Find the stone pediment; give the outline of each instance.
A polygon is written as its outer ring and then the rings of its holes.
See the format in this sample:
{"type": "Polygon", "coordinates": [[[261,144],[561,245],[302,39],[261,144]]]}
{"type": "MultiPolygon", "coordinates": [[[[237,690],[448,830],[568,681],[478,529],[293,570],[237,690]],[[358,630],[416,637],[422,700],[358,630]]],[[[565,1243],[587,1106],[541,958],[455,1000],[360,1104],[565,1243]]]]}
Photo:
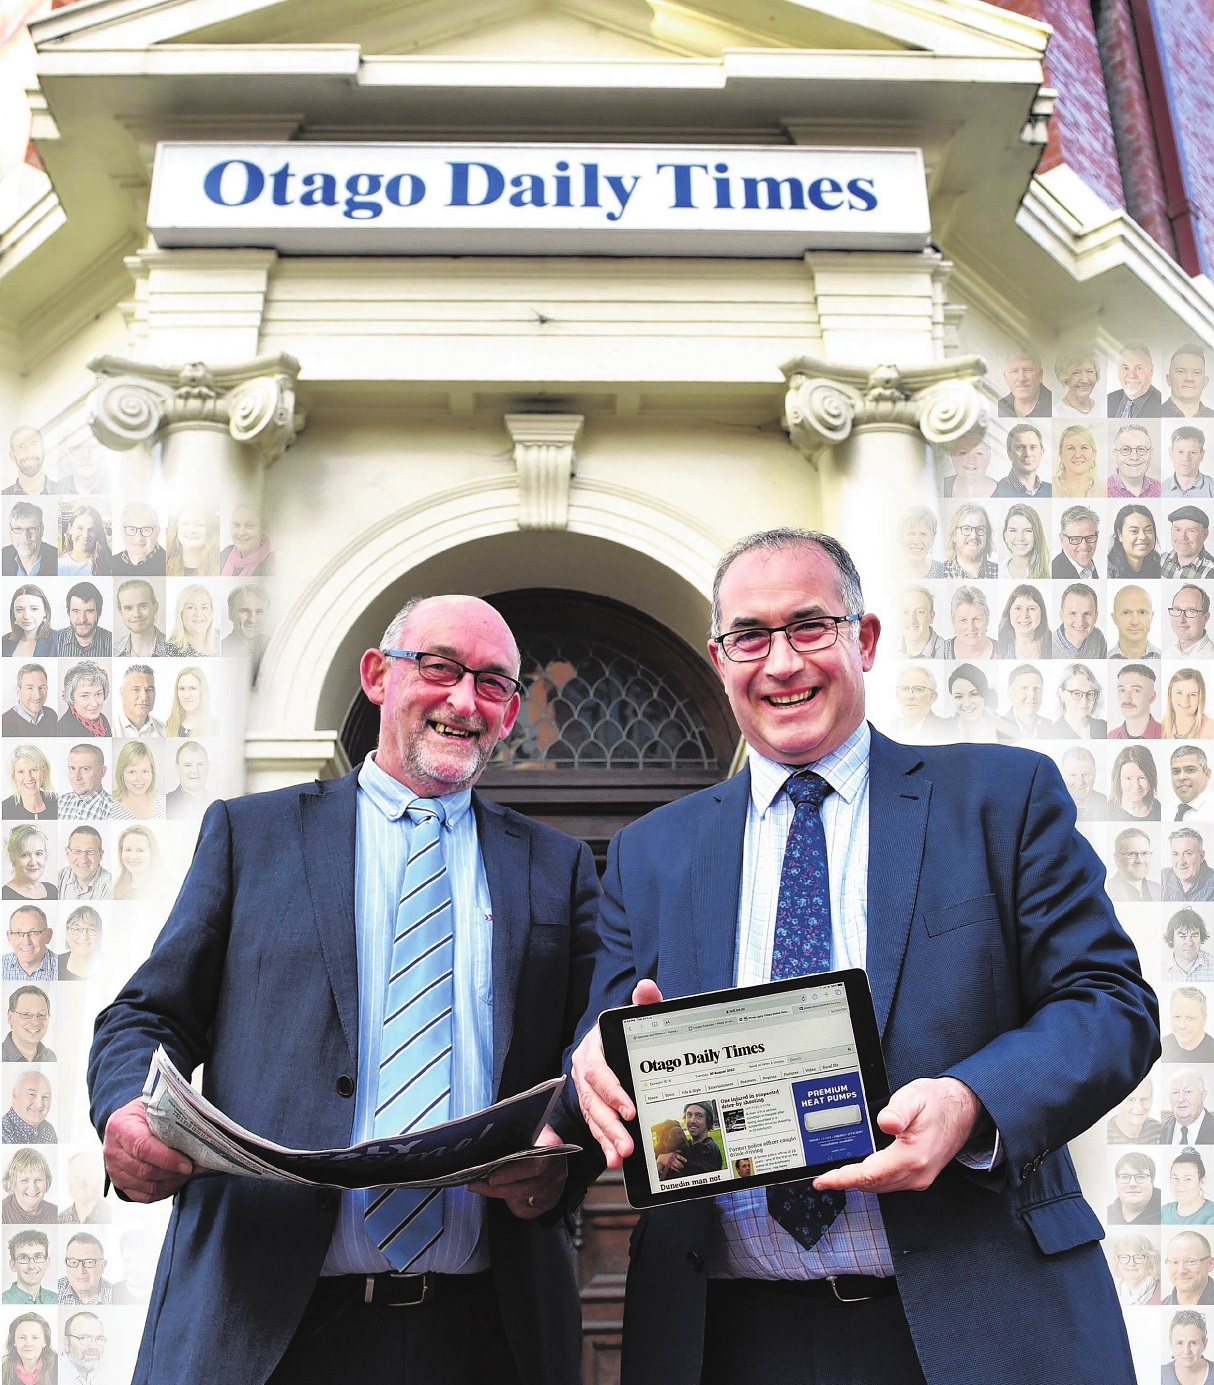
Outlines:
{"type": "Polygon", "coordinates": [[[39,50],[125,50],[175,44],[215,46],[353,45],[365,55],[448,58],[629,60],[719,57],[728,50],[787,50],[863,53],[917,52],[988,57],[1038,55],[1045,45],[1045,26],[978,0],[718,0],[692,5],[670,0],[417,0],[410,3],[352,0],[336,7],[331,0],[82,0],[31,26],[39,50]]]}

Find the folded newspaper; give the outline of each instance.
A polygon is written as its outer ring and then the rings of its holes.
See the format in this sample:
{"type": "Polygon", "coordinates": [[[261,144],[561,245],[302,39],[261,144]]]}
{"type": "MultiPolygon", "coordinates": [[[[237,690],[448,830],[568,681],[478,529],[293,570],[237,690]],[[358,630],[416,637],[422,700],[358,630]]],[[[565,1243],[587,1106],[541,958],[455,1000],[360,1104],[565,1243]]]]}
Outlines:
{"type": "Polygon", "coordinates": [[[551,1157],[579,1152],[579,1146],[535,1147],[535,1142],[556,1100],[564,1079],[553,1079],[473,1114],[406,1135],[371,1140],[348,1148],[310,1151],[288,1148],[258,1137],[228,1117],[193,1088],[179,1072],[162,1046],[157,1047],[142,1094],[151,1130],[164,1143],[186,1155],[200,1168],[228,1174],[343,1189],[395,1186],[438,1187],[468,1184],[522,1159],[551,1157]]]}

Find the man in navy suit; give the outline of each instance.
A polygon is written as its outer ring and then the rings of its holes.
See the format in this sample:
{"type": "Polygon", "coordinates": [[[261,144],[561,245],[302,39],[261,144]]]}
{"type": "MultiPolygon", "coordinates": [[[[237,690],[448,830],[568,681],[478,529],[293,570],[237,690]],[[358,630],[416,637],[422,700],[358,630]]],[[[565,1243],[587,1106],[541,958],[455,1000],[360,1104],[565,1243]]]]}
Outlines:
{"type": "MultiPolygon", "coordinates": [[[[762,1189],[684,1203],[644,1213],[632,1240],[623,1340],[623,1385],[729,1385],[784,1378],[819,1384],[883,1380],[958,1385],[980,1378],[1011,1385],[1052,1379],[1131,1381],[1134,1373],[1117,1298],[1100,1249],[1101,1224],[1082,1198],[1065,1143],[1110,1111],[1159,1054],[1157,1007],[1103,889],[1104,868],[1074,828],[1076,813],[1053,763],[1014,747],[905,747],[885,739],[865,723],[863,679],[875,656],[880,622],[865,611],[858,576],[846,552],[829,536],[782,529],[741,541],[718,566],[711,653],[751,753],[748,769],[726,783],[674,803],[622,830],[610,849],[600,913],[600,950],[585,1028],[602,1007],[761,981],[771,972],[782,864],[795,813],[784,782],[808,765],[829,785],[820,813],[828,860],[832,966],[867,968],[894,1096],[877,1120],[896,1139],[886,1150],[814,1180],[816,1190],[846,1190],[846,1206],[790,1233],[770,1215],[762,1189]],[[981,1363],[967,1326],[980,1320],[981,1363]]],[[[590,1028],[573,1059],[580,1104],[612,1167],[630,1150],[631,1104],[603,1061],[597,1028],[590,1028]]]]}
{"type": "Polygon", "coordinates": [[[409,808],[421,797],[442,848],[454,918],[449,1006],[451,1115],[462,1114],[554,1076],[587,1000],[597,887],[591,854],[582,843],[473,796],[471,787],[520,712],[519,653],[505,622],[488,604],[469,597],[439,597],[408,604],[361,663],[362,687],[382,711],[376,754],[345,778],[213,804],[203,822],[195,859],[151,956],[98,1021],[89,1074],[93,1113],[113,1183],[135,1201],[177,1194],[135,1374],[136,1382],[325,1385],[354,1369],[364,1380],[419,1385],[568,1385],[579,1378],[580,1316],[569,1242],[557,1215],[567,1179],[563,1157],[523,1162],[483,1183],[443,1193],[440,1234],[397,1260],[381,1253],[406,1224],[403,1220],[386,1240],[368,1234],[368,1195],[213,1176],[193,1178],[190,1162],[152,1137],[138,1094],[157,1042],[185,1074],[204,1062],[204,1093],[234,1119],[275,1142],[302,1148],[340,1147],[372,1134],[395,930],[407,907],[399,892],[415,833],[409,808]]]}

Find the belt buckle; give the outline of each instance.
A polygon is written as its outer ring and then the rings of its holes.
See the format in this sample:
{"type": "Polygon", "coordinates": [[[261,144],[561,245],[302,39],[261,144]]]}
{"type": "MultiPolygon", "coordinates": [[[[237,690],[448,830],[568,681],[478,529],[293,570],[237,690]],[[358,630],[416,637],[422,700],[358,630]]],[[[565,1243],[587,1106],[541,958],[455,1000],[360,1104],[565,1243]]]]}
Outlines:
{"type": "Polygon", "coordinates": [[[375,1287],[377,1279],[381,1283],[387,1280],[400,1281],[403,1288],[405,1281],[411,1281],[417,1290],[416,1296],[403,1300],[397,1300],[381,1306],[396,1308],[401,1308],[421,1305],[431,1297],[434,1285],[432,1271],[414,1275],[406,1272],[391,1271],[385,1272],[381,1276],[371,1275],[366,1277],[364,1302],[369,1305],[375,1303],[375,1287]]]}
{"type": "Polygon", "coordinates": [[[827,1279],[830,1284],[833,1295],[839,1303],[858,1303],[874,1299],[878,1296],[874,1294],[868,1294],[851,1297],[845,1297],[839,1293],[837,1280],[838,1276],[828,1274],[827,1279]]]}

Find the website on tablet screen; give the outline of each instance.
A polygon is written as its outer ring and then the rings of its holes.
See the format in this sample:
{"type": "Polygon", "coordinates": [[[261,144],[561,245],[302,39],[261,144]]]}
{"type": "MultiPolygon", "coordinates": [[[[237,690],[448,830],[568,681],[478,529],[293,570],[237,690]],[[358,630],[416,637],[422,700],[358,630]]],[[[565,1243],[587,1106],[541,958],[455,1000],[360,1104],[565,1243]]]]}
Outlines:
{"type": "Polygon", "coordinates": [[[870,1118],[858,1068],[857,1049],[843,983],[827,983],[777,995],[739,999],[698,1009],[624,1019],[623,1026],[652,1192],[864,1157],[874,1149],[870,1118]]]}

